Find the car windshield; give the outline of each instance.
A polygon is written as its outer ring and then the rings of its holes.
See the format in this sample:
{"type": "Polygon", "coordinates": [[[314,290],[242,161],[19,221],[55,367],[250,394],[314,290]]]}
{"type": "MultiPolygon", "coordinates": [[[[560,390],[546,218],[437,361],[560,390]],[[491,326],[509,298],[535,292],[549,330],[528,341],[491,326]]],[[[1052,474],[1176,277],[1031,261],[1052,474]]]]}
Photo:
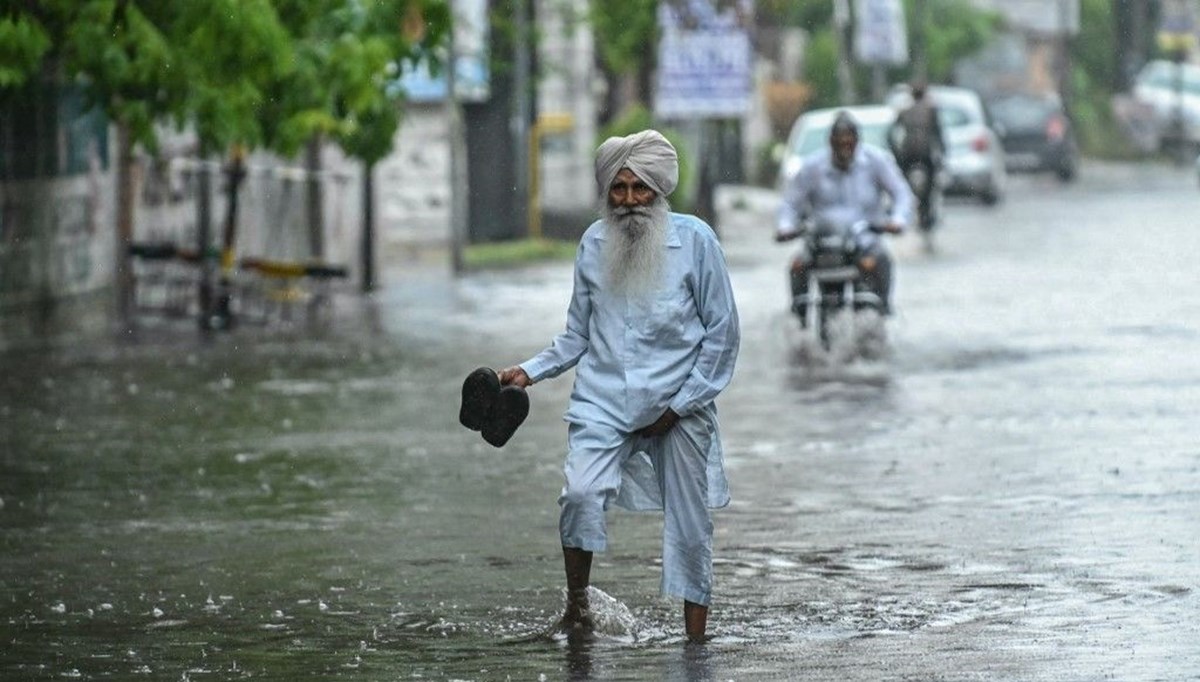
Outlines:
{"type": "MultiPolygon", "coordinates": [[[[793,148],[793,153],[800,156],[804,156],[828,144],[830,128],[833,124],[812,127],[804,129],[793,148]]],[[[890,122],[859,123],[860,141],[869,144],[885,149],[889,148],[887,134],[890,127],[890,122]]]]}
{"type": "Polygon", "coordinates": [[[1144,70],[1137,80],[1141,86],[1174,91],[1178,86],[1177,80],[1182,76],[1182,89],[1191,94],[1200,94],[1200,70],[1190,65],[1177,66],[1166,62],[1154,62],[1144,70]]]}
{"type": "Polygon", "coordinates": [[[989,107],[993,118],[1007,126],[1018,128],[1038,127],[1057,107],[1050,101],[1031,98],[1009,98],[993,101],[989,107]]]}
{"type": "Polygon", "coordinates": [[[972,118],[967,110],[953,106],[940,104],[938,107],[938,114],[939,122],[942,128],[950,128],[972,124],[972,118]]]}

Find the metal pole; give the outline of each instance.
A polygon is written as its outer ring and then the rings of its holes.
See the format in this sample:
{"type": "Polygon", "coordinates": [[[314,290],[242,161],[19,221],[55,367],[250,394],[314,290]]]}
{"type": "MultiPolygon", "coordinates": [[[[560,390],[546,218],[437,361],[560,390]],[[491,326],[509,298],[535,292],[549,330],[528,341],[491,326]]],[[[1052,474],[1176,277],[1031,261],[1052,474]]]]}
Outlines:
{"type": "Polygon", "coordinates": [[[467,211],[466,206],[468,187],[466,172],[466,156],[465,133],[457,90],[456,63],[457,54],[455,33],[458,20],[457,16],[452,16],[452,26],[449,32],[447,68],[447,89],[446,102],[448,126],[451,197],[450,205],[451,257],[452,270],[456,275],[465,271],[464,252],[467,230],[467,211]]]}
{"type": "Polygon", "coordinates": [[[514,84],[515,104],[513,118],[511,125],[515,147],[515,177],[518,214],[524,207],[526,215],[518,215],[518,224],[521,232],[527,237],[530,231],[531,212],[540,209],[530,205],[530,113],[531,109],[530,94],[530,69],[528,0],[514,0],[515,47],[514,84]]]}

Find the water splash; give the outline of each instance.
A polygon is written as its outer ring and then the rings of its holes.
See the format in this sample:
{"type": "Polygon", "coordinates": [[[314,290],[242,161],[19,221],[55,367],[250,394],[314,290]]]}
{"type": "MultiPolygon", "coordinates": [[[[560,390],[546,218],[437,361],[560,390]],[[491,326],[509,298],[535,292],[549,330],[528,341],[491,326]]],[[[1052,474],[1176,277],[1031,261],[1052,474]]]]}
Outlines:
{"type": "MultiPolygon", "coordinates": [[[[589,606],[594,626],[594,632],[597,636],[619,638],[637,639],[638,629],[638,621],[627,606],[612,596],[593,586],[589,586],[588,591],[589,606]]],[[[562,592],[564,607],[566,602],[567,589],[563,588],[562,592]]]]}

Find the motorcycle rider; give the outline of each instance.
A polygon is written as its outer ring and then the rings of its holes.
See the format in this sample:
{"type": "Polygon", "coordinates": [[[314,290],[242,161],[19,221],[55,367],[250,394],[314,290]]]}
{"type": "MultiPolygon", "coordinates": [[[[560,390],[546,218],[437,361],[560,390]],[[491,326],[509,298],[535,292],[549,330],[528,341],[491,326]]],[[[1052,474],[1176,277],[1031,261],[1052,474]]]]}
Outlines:
{"type": "MultiPolygon", "coordinates": [[[[900,235],[906,227],[913,208],[914,196],[891,153],[869,144],[859,145],[859,125],[849,112],[841,111],[836,116],[829,135],[829,147],[812,152],[802,160],[801,170],[784,186],[775,236],[777,242],[787,241],[803,233],[805,219],[848,225],[865,220],[883,232],[900,235]]],[[[890,314],[891,258],[880,235],[874,231],[866,231],[857,236],[857,264],[871,290],[881,298],[884,315],[890,314]]],[[[803,316],[803,306],[797,303],[807,291],[808,272],[813,256],[804,248],[793,259],[790,266],[790,280],[794,312],[803,316]]]]}
{"type": "Polygon", "coordinates": [[[940,168],[945,146],[937,108],[928,95],[926,82],[917,79],[910,86],[912,103],[898,114],[897,121],[888,137],[904,177],[908,178],[912,169],[919,167],[924,171],[925,181],[917,190],[919,224],[925,230],[932,228],[938,218],[932,213],[931,200],[936,178],[940,168]]]}

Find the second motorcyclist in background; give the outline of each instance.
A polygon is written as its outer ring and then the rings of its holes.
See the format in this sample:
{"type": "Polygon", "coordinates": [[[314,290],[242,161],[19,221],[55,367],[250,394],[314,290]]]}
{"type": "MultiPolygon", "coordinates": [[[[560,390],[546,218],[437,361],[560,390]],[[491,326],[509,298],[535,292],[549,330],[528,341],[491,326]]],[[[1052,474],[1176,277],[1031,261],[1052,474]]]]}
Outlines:
{"type": "MultiPolygon", "coordinates": [[[[847,225],[866,220],[887,233],[898,234],[904,230],[913,211],[914,197],[890,152],[867,144],[859,144],[858,124],[848,112],[842,111],[837,116],[830,130],[829,147],[815,151],[803,159],[801,169],[783,189],[775,237],[780,242],[794,238],[802,230],[806,219],[847,225]]],[[[883,300],[884,314],[890,313],[891,258],[880,236],[872,231],[863,233],[857,252],[858,264],[868,285],[883,300]]],[[[793,260],[789,269],[793,301],[807,291],[809,267],[812,255],[802,250],[793,260]]]]}
{"type": "Polygon", "coordinates": [[[931,229],[937,220],[931,205],[932,196],[944,154],[945,146],[937,109],[930,96],[925,81],[917,80],[910,85],[912,103],[899,113],[889,140],[904,177],[908,178],[912,169],[919,168],[924,172],[924,181],[915,189],[917,193],[919,225],[926,230],[931,229]]]}

